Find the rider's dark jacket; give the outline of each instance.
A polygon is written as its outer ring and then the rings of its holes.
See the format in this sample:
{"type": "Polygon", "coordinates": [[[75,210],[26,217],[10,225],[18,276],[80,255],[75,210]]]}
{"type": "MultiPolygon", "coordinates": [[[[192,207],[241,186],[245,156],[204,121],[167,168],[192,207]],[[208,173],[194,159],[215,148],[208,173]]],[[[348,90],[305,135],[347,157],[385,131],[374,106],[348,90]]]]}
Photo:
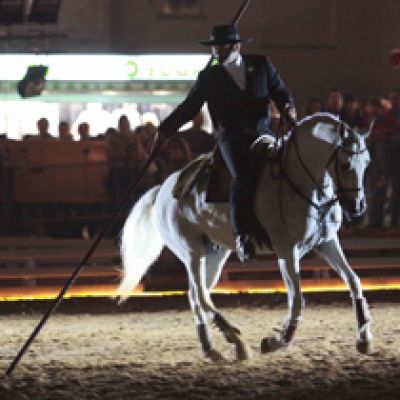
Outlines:
{"type": "Polygon", "coordinates": [[[191,120],[200,110],[203,104],[207,102],[217,138],[221,139],[229,135],[244,134],[257,137],[267,131],[270,120],[270,113],[269,100],[273,99],[281,113],[287,103],[293,105],[293,99],[277,70],[265,56],[257,55],[242,55],[245,66],[246,82],[245,91],[240,88],[222,65],[217,64],[203,69],[199,74],[196,82],[186,98],[160,125],[159,132],[167,136],[174,133],[185,123],[191,120]]]}

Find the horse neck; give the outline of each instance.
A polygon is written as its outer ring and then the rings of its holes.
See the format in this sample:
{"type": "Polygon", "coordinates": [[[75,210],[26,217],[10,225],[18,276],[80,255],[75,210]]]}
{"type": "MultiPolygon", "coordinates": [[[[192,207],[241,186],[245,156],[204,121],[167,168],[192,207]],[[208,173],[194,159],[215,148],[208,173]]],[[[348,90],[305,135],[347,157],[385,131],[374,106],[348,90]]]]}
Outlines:
{"type": "Polygon", "coordinates": [[[329,162],[334,150],[334,145],[326,142],[314,136],[308,131],[303,131],[299,130],[293,134],[291,138],[287,141],[286,152],[288,173],[293,176],[297,183],[301,186],[302,190],[309,191],[316,189],[316,183],[321,186],[326,177],[329,162]]]}

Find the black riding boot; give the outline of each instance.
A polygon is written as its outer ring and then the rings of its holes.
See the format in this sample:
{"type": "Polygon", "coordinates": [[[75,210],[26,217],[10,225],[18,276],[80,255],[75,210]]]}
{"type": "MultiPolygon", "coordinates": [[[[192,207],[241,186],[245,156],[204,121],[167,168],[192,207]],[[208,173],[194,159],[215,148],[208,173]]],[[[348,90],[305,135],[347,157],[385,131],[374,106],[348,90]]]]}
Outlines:
{"type": "Polygon", "coordinates": [[[250,151],[250,147],[256,137],[247,137],[241,132],[230,132],[229,135],[225,135],[219,142],[221,153],[232,177],[230,196],[230,206],[233,231],[236,237],[236,245],[237,255],[241,262],[247,261],[255,256],[255,249],[252,240],[252,216],[255,170],[255,161],[250,151]]]}
{"type": "Polygon", "coordinates": [[[236,249],[238,259],[242,262],[249,261],[255,257],[255,247],[252,240],[251,229],[251,223],[252,219],[251,215],[252,206],[251,202],[252,197],[250,194],[251,187],[244,182],[241,178],[237,177],[232,179],[230,198],[231,217],[233,229],[235,235],[236,249]]]}

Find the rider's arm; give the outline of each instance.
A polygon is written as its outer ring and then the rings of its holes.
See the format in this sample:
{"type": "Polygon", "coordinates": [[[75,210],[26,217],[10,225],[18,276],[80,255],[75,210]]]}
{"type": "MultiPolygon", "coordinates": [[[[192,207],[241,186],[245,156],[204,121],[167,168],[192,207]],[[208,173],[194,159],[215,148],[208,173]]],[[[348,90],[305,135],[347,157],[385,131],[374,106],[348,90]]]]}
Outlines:
{"type": "Polygon", "coordinates": [[[159,129],[160,134],[167,138],[174,134],[182,126],[193,119],[200,110],[206,100],[206,87],[204,75],[204,71],[201,71],[193,87],[183,102],[160,124],[159,129]]]}
{"type": "Polygon", "coordinates": [[[297,117],[293,98],[288,89],[286,85],[282,79],[279,73],[272,63],[267,59],[265,59],[265,67],[267,71],[268,82],[267,80],[268,89],[271,99],[276,103],[277,107],[281,113],[286,116],[290,120],[295,121],[297,117]]]}

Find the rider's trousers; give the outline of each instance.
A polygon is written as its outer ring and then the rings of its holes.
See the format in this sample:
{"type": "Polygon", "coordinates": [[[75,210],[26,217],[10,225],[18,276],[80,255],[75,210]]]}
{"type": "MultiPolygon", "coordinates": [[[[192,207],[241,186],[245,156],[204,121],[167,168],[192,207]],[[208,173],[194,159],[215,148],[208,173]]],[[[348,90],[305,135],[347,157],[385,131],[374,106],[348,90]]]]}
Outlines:
{"type": "Polygon", "coordinates": [[[220,149],[224,160],[230,172],[232,177],[230,195],[230,208],[233,231],[235,235],[251,235],[251,227],[253,204],[256,187],[256,160],[249,149],[255,138],[243,135],[233,135],[228,137],[224,136],[218,140],[220,149]]]}

